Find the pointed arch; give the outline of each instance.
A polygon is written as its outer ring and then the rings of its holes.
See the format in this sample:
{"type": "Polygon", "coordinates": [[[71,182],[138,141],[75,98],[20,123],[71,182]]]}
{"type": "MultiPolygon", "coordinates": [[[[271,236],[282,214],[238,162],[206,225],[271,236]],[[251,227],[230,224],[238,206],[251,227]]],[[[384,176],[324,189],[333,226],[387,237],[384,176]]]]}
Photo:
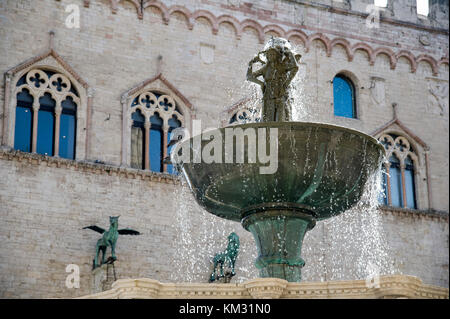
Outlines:
{"type": "MultiPolygon", "coordinates": [[[[149,145],[152,121],[153,116],[158,117],[160,122],[159,128],[162,142],[158,147],[161,147],[161,156],[166,157],[168,153],[167,142],[170,131],[170,121],[175,116],[176,120],[189,131],[191,130],[191,122],[194,115],[193,106],[183,94],[161,74],[158,75],[142,82],[122,94],[121,98],[123,119],[122,126],[122,146],[121,165],[128,167],[132,164],[132,138],[136,139],[137,137],[132,135],[133,118],[133,113],[138,110],[142,113],[143,122],[141,126],[142,131],[139,138],[144,139],[140,143],[146,146],[142,154],[144,157],[141,162],[143,164],[141,168],[150,169],[149,145]],[[168,108],[155,108],[159,103],[163,103],[163,100],[172,105],[168,108]]],[[[168,166],[161,164],[160,168],[165,172],[168,166]]]]}
{"type": "Polygon", "coordinates": [[[39,99],[46,94],[50,94],[56,103],[56,107],[53,115],[56,119],[55,129],[53,139],[54,153],[57,157],[60,153],[58,152],[60,143],[59,134],[59,121],[61,114],[61,110],[64,111],[64,103],[68,97],[76,106],[76,112],[75,116],[76,126],[76,130],[73,137],[76,145],[76,153],[74,150],[74,159],[86,159],[89,155],[90,116],[93,99],[93,89],[89,87],[88,83],[82,79],[68,63],[51,48],[42,54],[32,58],[8,70],[5,74],[4,115],[2,144],[14,149],[17,98],[18,94],[25,88],[30,87],[29,91],[33,97],[33,119],[32,146],[30,150],[36,153],[38,115],[36,111],[40,109],[40,103],[39,99]],[[30,75],[31,72],[38,74],[42,81],[42,86],[33,88],[29,80],[34,75],[30,75]],[[18,82],[24,80],[26,77],[27,82],[18,82]]]}
{"type": "MultiPolygon", "coordinates": [[[[416,196],[417,209],[433,209],[430,169],[429,164],[430,149],[427,144],[402,123],[397,116],[396,107],[397,106],[394,102],[394,116],[392,120],[375,130],[371,135],[381,141],[382,137],[386,139],[385,143],[391,141],[385,145],[388,155],[392,153],[396,149],[395,153],[399,159],[402,166],[400,166],[402,178],[404,178],[405,159],[409,155],[413,161],[415,166],[414,176],[415,186],[417,191],[416,196]],[[398,136],[402,142],[402,143],[395,142],[398,136]],[[388,135],[394,136],[392,138],[386,137],[388,135]]],[[[403,196],[405,196],[405,189],[402,185],[403,189],[403,196]]],[[[389,167],[385,173],[389,174],[389,167]]],[[[391,199],[388,198],[388,202],[392,203],[391,199]]],[[[405,202],[402,203],[406,207],[405,202]]],[[[390,187],[388,183],[388,188],[390,187]]]]}

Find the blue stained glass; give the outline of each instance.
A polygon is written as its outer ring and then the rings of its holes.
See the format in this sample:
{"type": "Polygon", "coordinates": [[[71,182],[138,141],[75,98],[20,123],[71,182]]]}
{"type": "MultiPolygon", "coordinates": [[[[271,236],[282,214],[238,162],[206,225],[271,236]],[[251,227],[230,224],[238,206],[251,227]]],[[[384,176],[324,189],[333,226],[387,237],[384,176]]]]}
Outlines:
{"type": "Polygon", "coordinates": [[[334,115],[339,116],[350,118],[356,118],[355,105],[354,87],[350,80],[343,76],[339,75],[334,78],[333,83],[334,110],[334,115]]]}
{"type": "MultiPolygon", "coordinates": [[[[168,122],[169,126],[169,130],[167,140],[167,144],[169,143],[171,136],[171,134],[172,130],[178,127],[181,127],[181,123],[174,115],[168,122]]],[[[173,165],[169,164],[168,164],[166,168],[168,173],[170,174],[174,174],[176,173],[173,168],[173,165]]],[[[167,154],[170,155],[170,153],[172,149],[173,145],[168,148],[167,154]]]]}
{"type": "Polygon", "coordinates": [[[391,199],[391,205],[395,207],[402,207],[403,201],[402,183],[401,172],[398,159],[394,154],[390,159],[391,164],[390,169],[390,185],[391,191],[390,189],[391,199]]]}
{"type": "Polygon", "coordinates": [[[163,135],[162,131],[163,119],[158,115],[160,114],[156,113],[150,117],[151,128],[150,129],[149,154],[150,166],[150,170],[156,172],[162,172],[162,162],[163,150],[162,146],[163,142],[163,135]]]}
{"type": "Polygon", "coordinates": [[[388,205],[387,190],[387,176],[385,167],[383,165],[382,170],[382,178],[381,176],[382,189],[380,193],[378,198],[378,202],[383,205],[388,205]]]}
{"type": "Polygon", "coordinates": [[[160,128],[151,128],[150,130],[149,153],[150,167],[151,171],[158,172],[162,172],[162,132],[160,128]]]}
{"type": "Polygon", "coordinates": [[[37,142],[36,151],[37,153],[50,156],[53,156],[54,142],[54,135],[55,117],[54,113],[55,101],[52,99],[50,94],[46,93],[44,96],[39,99],[40,104],[40,108],[38,112],[37,142]]]}
{"type": "Polygon", "coordinates": [[[38,115],[38,124],[37,141],[36,152],[44,155],[53,156],[53,146],[54,126],[55,118],[54,113],[47,111],[39,110],[38,115]]]}
{"type": "MultiPolygon", "coordinates": [[[[167,172],[167,173],[172,174],[174,174],[175,173],[173,167],[173,165],[169,164],[166,166],[167,172]]],[[[167,137],[167,145],[169,142],[171,137],[171,133],[169,130],[167,137]]],[[[169,146],[167,152],[168,156],[170,156],[170,152],[171,152],[173,146],[169,146]]]]}
{"type": "Polygon", "coordinates": [[[411,209],[415,209],[417,208],[416,203],[415,192],[414,173],[414,169],[413,164],[409,157],[407,157],[405,161],[406,166],[405,171],[405,187],[406,195],[407,207],[411,209]]]}
{"type": "Polygon", "coordinates": [[[140,110],[138,108],[136,111],[132,113],[132,115],[133,125],[136,127],[142,127],[144,126],[145,118],[142,114],[140,110]]]}
{"type": "Polygon", "coordinates": [[[32,125],[32,108],[21,107],[17,106],[16,109],[15,135],[14,144],[14,149],[19,150],[25,152],[31,152],[31,147],[32,125]]]}
{"type": "Polygon", "coordinates": [[[76,105],[73,101],[71,97],[69,97],[61,103],[63,110],[60,119],[60,124],[59,147],[59,156],[63,158],[75,159],[76,131],[76,105]]]}
{"type": "Polygon", "coordinates": [[[62,113],[60,119],[60,126],[59,149],[59,156],[63,158],[74,159],[75,157],[75,145],[76,123],[75,116],[71,114],[66,114],[62,113]]]}
{"type": "Polygon", "coordinates": [[[17,94],[17,102],[15,124],[14,149],[19,150],[25,152],[31,152],[32,130],[32,124],[33,112],[32,108],[33,98],[27,90],[23,90],[23,91],[17,94]]]}

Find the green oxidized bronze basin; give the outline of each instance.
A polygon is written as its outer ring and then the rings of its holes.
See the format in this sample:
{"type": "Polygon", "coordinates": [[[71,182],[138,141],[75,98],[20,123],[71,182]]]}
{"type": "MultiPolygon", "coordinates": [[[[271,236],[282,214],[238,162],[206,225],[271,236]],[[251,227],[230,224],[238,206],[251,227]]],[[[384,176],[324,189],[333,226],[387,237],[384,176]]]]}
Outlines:
{"type": "MultiPolygon", "coordinates": [[[[358,131],[326,124],[294,122],[269,122],[238,125],[215,130],[223,137],[222,142],[229,145],[230,141],[225,139],[225,130],[229,128],[253,129],[258,137],[258,129],[266,129],[266,148],[269,153],[269,129],[278,129],[278,166],[274,174],[261,174],[261,167],[270,165],[261,163],[258,156],[255,163],[248,163],[248,139],[244,142],[245,163],[225,163],[226,145],[223,149],[222,163],[195,163],[185,161],[179,164],[198,203],[209,212],[223,218],[241,222],[244,228],[252,232],[257,244],[259,254],[256,263],[262,277],[277,277],[292,281],[300,281],[304,262],[300,255],[302,242],[306,231],[314,227],[316,221],[329,218],[337,215],[352,207],[359,201],[370,176],[379,169],[385,149],[374,138],[358,131]]],[[[181,147],[193,147],[194,137],[181,143],[181,147]]],[[[202,149],[211,141],[201,141],[202,149]]]]}

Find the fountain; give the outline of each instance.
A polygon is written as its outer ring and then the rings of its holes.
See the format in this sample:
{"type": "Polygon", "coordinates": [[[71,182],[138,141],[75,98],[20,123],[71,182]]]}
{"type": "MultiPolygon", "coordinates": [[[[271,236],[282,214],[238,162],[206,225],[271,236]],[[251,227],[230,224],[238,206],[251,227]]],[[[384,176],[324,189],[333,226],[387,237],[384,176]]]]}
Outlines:
{"type": "MultiPolygon", "coordinates": [[[[182,172],[197,202],[208,212],[228,220],[240,222],[246,230],[253,234],[258,250],[256,266],[260,271],[260,277],[240,283],[185,283],[164,283],[149,278],[119,279],[112,284],[111,289],[80,298],[183,298],[233,298],[238,299],[259,298],[433,298],[448,299],[448,289],[424,284],[420,279],[412,276],[394,275],[377,276],[376,269],[364,280],[353,280],[301,283],[301,270],[305,263],[301,256],[303,238],[306,232],[314,227],[317,221],[325,220],[365,203],[368,195],[373,200],[374,182],[384,154],[384,148],[373,138],[360,132],[342,127],[318,123],[293,122],[291,110],[296,101],[291,98],[289,86],[298,70],[299,55],[295,55],[288,42],[284,39],[276,38],[270,40],[263,51],[250,61],[247,78],[261,86],[263,94],[262,122],[234,125],[205,132],[189,138],[187,130],[171,131],[171,144],[175,142],[169,159],[176,169],[182,172]],[[257,70],[252,69],[257,62],[261,67],[257,70]]],[[[231,265],[230,279],[234,272],[234,265],[239,247],[238,236],[233,233],[228,237],[229,244],[223,253],[216,254],[210,282],[224,276],[223,267],[226,263],[231,265]]],[[[363,222],[370,213],[361,211],[363,222]]],[[[367,226],[372,227],[374,220],[370,218],[367,226]]]]}
{"type": "Polygon", "coordinates": [[[244,228],[252,233],[256,242],[259,256],[255,262],[261,277],[272,277],[284,279],[290,282],[300,282],[301,270],[305,263],[301,256],[302,243],[306,232],[314,227],[316,222],[336,216],[354,206],[361,198],[367,181],[379,169],[385,149],[373,138],[361,132],[338,126],[318,123],[292,122],[291,109],[295,102],[289,95],[289,86],[298,70],[299,55],[294,53],[288,41],[273,37],[249,64],[247,79],[260,85],[263,92],[263,102],[261,122],[235,125],[210,131],[204,134],[185,139],[178,143],[172,152],[171,159],[184,175],[198,203],[209,212],[223,218],[240,222],[244,228]],[[261,65],[257,71],[253,70],[254,64],[261,65]]]}

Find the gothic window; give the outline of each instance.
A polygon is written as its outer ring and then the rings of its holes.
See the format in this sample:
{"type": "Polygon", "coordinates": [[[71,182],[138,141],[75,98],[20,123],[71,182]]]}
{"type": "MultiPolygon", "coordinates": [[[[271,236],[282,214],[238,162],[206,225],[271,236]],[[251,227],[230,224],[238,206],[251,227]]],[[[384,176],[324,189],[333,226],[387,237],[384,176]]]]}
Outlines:
{"type": "Polygon", "coordinates": [[[260,113],[257,109],[251,108],[240,108],[232,114],[231,118],[230,116],[229,124],[243,124],[247,123],[260,122],[260,113]]]}
{"type": "Polygon", "coordinates": [[[392,134],[383,134],[379,139],[384,146],[386,150],[388,161],[383,164],[383,187],[384,195],[381,200],[384,205],[389,206],[413,209],[417,208],[416,198],[415,171],[417,156],[411,147],[409,142],[405,137],[392,134]]]}
{"type": "Polygon", "coordinates": [[[170,148],[167,148],[171,133],[175,128],[184,126],[184,117],[177,104],[171,96],[154,91],[148,91],[138,95],[133,100],[131,106],[132,111],[131,115],[132,119],[131,136],[131,167],[141,169],[149,169],[154,172],[165,172],[174,174],[172,165],[164,164],[163,160],[170,152],[170,148]]]}
{"type": "Polygon", "coordinates": [[[356,118],[356,108],[355,87],[352,81],[347,77],[338,73],[333,80],[334,115],[343,117],[352,118],[356,118]]]}
{"type": "Polygon", "coordinates": [[[76,114],[80,99],[78,94],[68,78],[62,74],[47,70],[33,69],[21,77],[16,84],[16,105],[14,145],[15,149],[26,152],[34,152],[45,155],[52,156],[57,156],[71,159],[75,159],[76,121],[76,114]]]}

